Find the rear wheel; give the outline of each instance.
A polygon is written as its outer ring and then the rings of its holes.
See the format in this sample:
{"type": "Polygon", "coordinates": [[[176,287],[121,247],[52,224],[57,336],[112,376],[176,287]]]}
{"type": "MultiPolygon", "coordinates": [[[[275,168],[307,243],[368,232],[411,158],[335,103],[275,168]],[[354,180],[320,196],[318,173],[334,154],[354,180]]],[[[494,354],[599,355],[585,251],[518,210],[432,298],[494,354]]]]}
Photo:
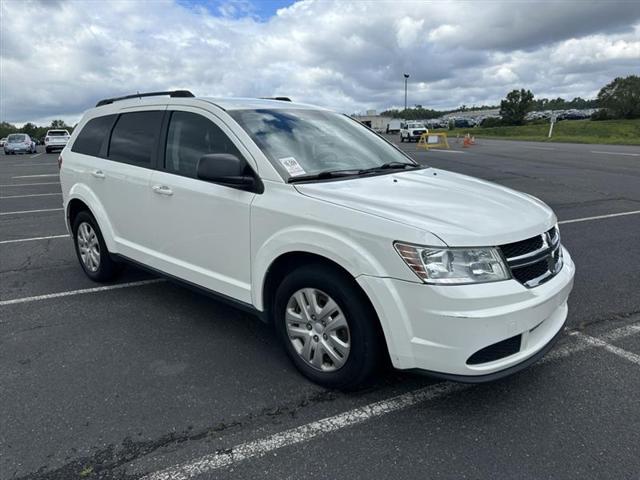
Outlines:
{"type": "Polygon", "coordinates": [[[119,266],[112,258],[107,248],[100,230],[94,217],[87,211],[82,211],[75,217],[73,228],[75,246],[78,259],[86,275],[93,280],[99,282],[107,282],[115,279],[120,270],[119,266]]]}
{"type": "Polygon", "coordinates": [[[345,275],[325,265],[315,264],[299,268],[287,275],[276,291],[273,312],[275,325],[287,354],[301,373],[314,382],[330,388],[353,389],[365,384],[372,376],[380,362],[383,343],[376,314],[361,290],[345,275]]]}

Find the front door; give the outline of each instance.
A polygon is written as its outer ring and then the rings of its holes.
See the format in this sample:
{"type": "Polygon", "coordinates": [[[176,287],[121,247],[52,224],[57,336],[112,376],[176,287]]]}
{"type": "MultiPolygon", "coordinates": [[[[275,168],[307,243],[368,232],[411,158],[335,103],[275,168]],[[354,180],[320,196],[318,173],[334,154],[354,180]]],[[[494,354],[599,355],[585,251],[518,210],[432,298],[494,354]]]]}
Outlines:
{"type": "Polygon", "coordinates": [[[168,111],[168,124],[163,158],[159,159],[159,169],[152,174],[150,185],[152,196],[150,212],[154,235],[153,244],[155,266],[165,272],[222,294],[247,303],[251,303],[250,274],[250,204],[256,194],[196,179],[197,162],[203,155],[213,153],[230,153],[242,158],[248,158],[248,152],[230,139],[228,128],[214,116],[198,108],[176,107],[173,111],[168,111]]]}

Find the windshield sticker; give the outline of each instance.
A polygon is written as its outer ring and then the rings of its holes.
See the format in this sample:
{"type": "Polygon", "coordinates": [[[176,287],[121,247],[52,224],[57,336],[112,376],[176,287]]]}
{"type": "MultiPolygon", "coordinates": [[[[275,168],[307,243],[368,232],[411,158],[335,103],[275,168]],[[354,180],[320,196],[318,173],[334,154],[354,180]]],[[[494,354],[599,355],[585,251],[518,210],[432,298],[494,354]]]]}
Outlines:
{"type": "Polygon", "coordinates": [[[294,157],[279,158],[280,162],[291,176],[293,177],[305,174],[306,172],[294,157]]]}

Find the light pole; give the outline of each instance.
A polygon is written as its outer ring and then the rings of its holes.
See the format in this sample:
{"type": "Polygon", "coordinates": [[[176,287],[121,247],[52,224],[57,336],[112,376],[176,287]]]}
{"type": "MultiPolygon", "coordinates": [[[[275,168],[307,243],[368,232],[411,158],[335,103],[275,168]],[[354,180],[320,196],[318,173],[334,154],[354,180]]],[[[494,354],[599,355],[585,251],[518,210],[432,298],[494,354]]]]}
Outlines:
{"type": "Polygon", "coordinates": [[[405,73],[404,75],[405,83],[405,94],[404,109],[406,113],[407,107],[407,84],[409,76],[410,75],[405,73]]]}

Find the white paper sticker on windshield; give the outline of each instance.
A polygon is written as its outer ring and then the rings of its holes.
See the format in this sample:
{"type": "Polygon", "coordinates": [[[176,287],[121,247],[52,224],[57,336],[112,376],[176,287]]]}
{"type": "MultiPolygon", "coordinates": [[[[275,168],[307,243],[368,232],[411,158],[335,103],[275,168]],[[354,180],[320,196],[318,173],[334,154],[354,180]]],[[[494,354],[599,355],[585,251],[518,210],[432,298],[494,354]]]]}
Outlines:
{"type": "Polygon", "coordinates": [[[292,177],[302,175],[306,173],[302,167],[297,161],[294,157],[279,158],[280,162],[292,177]]]}

